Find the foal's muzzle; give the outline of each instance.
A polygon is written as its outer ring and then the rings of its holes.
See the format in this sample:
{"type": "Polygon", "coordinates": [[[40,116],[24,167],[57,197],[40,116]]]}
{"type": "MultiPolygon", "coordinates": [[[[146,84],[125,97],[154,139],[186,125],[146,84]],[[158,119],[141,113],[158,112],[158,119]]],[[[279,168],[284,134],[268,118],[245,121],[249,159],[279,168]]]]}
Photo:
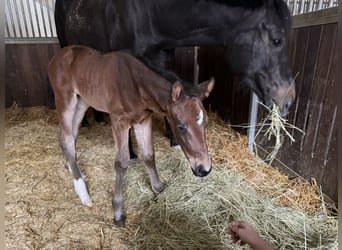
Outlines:
{"type": "Polygon", "coordinates": [[[211,171],[212,169],[211,165],[209,171],[205,170],[203,165],[198,165],[198,167],[197,165],[195,169],[196,170],[192,169],[194,175],[198,177],[203,177],[207,176],[211,171]]]}

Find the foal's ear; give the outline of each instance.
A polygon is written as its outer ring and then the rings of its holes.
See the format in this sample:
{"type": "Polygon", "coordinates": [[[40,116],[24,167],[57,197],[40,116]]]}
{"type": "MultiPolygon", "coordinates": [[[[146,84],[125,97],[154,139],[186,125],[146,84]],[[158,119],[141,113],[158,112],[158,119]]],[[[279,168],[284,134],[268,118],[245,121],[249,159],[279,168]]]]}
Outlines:
{"type": "Polygon", "coordinates": [[[175,102],[179,99],[180,96],[182,91],[183,91],[183,87],[181,83],[178,80],[173,84],[172,89],[172,101],[175,102]]]}
{"type": "Polygon", "coordinates": [[[211,79],[201,83],[197,86],[199,97],[202,100],[208,97],[214,86],[215,81],[214,78],[211,78],[211,79]]]}

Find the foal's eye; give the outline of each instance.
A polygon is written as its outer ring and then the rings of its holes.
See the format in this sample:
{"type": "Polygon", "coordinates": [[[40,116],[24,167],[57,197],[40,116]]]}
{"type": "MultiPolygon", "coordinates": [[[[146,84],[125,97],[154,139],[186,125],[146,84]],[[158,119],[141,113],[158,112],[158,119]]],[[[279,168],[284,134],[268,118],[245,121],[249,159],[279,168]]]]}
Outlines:
{"type": "Polygon", "coordinates": [[[176,124],[178,125],[176,126],[178,131],[181,133],[185,133],[186,132],[186,128],[185,124],[178,123],[180,124],[176,124]]]}
{"type": "Polygon", "coordinates": [[[273,39],[272,42],[274,46],[279,47],[281,45],[282,41],[279,39],[273,39]]]}

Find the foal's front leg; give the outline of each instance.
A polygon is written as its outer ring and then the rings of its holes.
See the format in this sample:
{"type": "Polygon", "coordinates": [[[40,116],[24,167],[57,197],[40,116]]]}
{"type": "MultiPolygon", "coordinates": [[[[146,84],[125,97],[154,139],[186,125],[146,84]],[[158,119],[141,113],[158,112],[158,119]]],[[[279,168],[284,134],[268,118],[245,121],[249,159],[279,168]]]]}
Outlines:
{"type": "Polygon", "coordinates": [[[137,142],[142,153],[143,160],[147,168],[148,173],[150,178],[152,190],[156,193],[159,193],[163,191],[163,186],[161,182],[156,168],[155,161],[155,156],[152,139],[152,121],[151,116],[139,124],[134,125],[134,128],[137,142]]]}
{"type": "MultiPolygon", "coordinates": [[[[125,226],[125,217],[123,209],[123,190],[124,178],[127,168],[130,157],[129,153],[128,144],[128,137],[129,127],[123,127],[119,125],[112,125],[112,129],[113,135],[115,142],[115,150],[116,152],[114,165],[116,174],[115,183],[115,188],[112,203],[114,211],[114,223],[118,226],[125,226]]],[[[117,122],[112,119],[112,123],[117,122]]]]}

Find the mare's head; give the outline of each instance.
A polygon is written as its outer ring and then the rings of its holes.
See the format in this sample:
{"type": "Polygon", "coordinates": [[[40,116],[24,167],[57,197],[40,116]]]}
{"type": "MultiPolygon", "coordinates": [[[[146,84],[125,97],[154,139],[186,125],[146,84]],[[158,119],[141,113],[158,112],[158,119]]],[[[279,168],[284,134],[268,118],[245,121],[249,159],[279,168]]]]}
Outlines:
{"type": "Polygon", "coordinates": [[[207,97],[213,88],[214,84],[214,80],[212,79],[202,83],[195,87],[183,85],[178,81],[173,84],[170,98],[170,102],[168,116],[172,131],[174,134],[176,139],[190,163],[194,176],[203,177],[210,173],[211,169],[211,163],[206,142],[206,135],[205,131],[208,123],[208,119],[206,111],[202,104],[202,100],[207,97]]]}
{"type": "Polygon", "coordinates": [[[279,107],[280,114],[284,116],[288,113],[288,110],[295,97],[295,89],[293,76],[290,68],[288,52],[288,38],[291,26],[290,15],[286,3],[282,0],[263,0],[261,6],[256,7],[251,9],[250,15],[244,18],[242,22],[236,25],[234,35],[229,37],[230,41],[227,42],[228,52],[228,59],[232,68],[235,73],[239,73],[242,77],[242,81],[251,89],[255,92],[265,105],[270,106],[274,103],[279,107]]]}

